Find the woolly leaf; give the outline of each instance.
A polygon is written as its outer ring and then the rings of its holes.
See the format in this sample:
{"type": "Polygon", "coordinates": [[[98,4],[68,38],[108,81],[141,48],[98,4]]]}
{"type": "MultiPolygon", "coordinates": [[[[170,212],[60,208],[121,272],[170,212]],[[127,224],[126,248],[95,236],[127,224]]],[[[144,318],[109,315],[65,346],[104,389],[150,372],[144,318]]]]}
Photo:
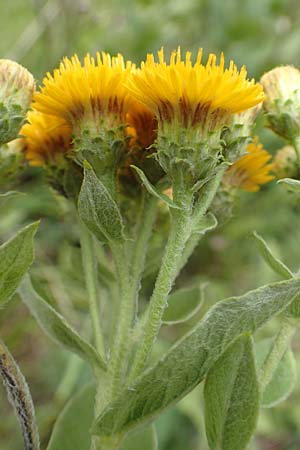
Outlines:
{"type": "Polygon", "coordinates": [[[292,278],[294,275],[287,266],[276,257],[273,254],[271,250],[267,244],[261,236],[257,232],[253,232],[253,236],[258,249],[262,257],[272,270],[281,276],[286,279],[292,278]]]}
{"type": "Polygon", "coordinates": [[[283,185],[284,188],[289,191],[296,193],[300,193],[300,181],[295,179],[288,178],[284,178],[277,181],[278,184],[283,185]]]}
{"type": "Polygon", "coordinates": [[[93,427],[93,433],[108,437],[123,433],[153,419],[165,409],[176,403],[202,381],[215,362],[232,342],[240,335],[246,333],[252,334],[272,317],[285,309],[293,300],[300,290],[300,279],[292,279],[287,281],[271,284],[249,292],[239,297],[234,297],[220,302],[212,307],[196,327],[171,348],[165,356],[160,359],[156,365],[145,372],[136,381],[122,392],[115,402],[111,403],[97,418],[93,427]]]}
{"type": "Polygon", "coordinates": [[[94,401],[96,393],[95,386],[92,384],[88,384],[82,388],[79,392],[70,399],[60,414],[54,426],[47,450],[90,450],[91,444],[91,436],[89,431],[93,420],[94,412],[94,401]]]}
{"type": "Polygon", "coordinates": [[[23,277],[32,263],[34,258],[34,253],[33,238],[37,230],[39,223],[38,221],[27,226],[20,231],[12,238],[0,247],[0,305],[2,305],[9,300],[16,290],[23,277]]]}
{"type": "Polygon", "coordinates": [[[124,442],[120,449],[121,450],[157,450],[157,438],[156,431],[154,425],[151,425],[147,427],[137,431],[131,433],[126,437],[124,442]]]}
{"type": "Polygon", "coordinates": [[[142,183],[150,194],[153,195],[165,203],[171,208],[180,209],[180,205],[179,207],[171,198],[166,195],[162,193],[152,185],[144,173],[141,169],[133,165],[130,166],[136,171],[140,178],[142,183]]]}
{"type": "Polygon", "coordinates": [[[202,289],[199,285],[199,287],[194,287],[187,289],[180,289],[170,294],[168,300],[168,305],[164,312],[163,319],[163,323],[170,325],[187,321],[195,315],[199,310],[202,304],[202,289]]]}
{"type": "MultiPolygon", "coordinates": [[[[295,386],[297,375],[295,358],[290,348],[285,353],[278,365],[276,370],[275,370],[271,380],[264,390],[262,398],[262,407],[269,408],[275,406],[285,400],[291,393],[295,386]]],[[[255,347],[258,367],[261,367],[270,349],[272,341],[271,339],[265,339],[258,342],[255,347]]]]}
{"type": "Polygon", "coordinates": [[[123,227],[122,218],[118,206],[104,185],[98,178],[90,165],[86,162],[84,170],[84,180],[80,191],[78,205],[79,214],[82,220],[99,241],[103,241],[103,237],[109,241],[120,242],[124,240],[123,227]]]}
{"type": "Polygon", "coordinates": [[[23,301],[27,306],[32,314],[35,318],[40,326],[47,335],[55,341],[63,346],[68,350],[78,354],[83,359],[90,363],[92,367],[98,367],[102,369],[106,369],[106,366],[101,357],[93,347],[78,334],[67,322],[64,317],[60,314],[37,293],[33,288],[29,277],[25,277],[20,286],[18,291],[23,301]]]}
{"type": "Polygon", "coordinates": [[[252,338],[248,335],[243,335],[236,339],[227,349],[215,363],[210,370],[206,378],[204,390],[206,432],[209,445],[211,450],[244,450],[247,446],[255,430],[258,416],[260,398],[259,387],[254,358],[252,338]]]}
{"type": "Polygon", "coordinates": [[[218,224],[218,222],[216,218],[212,213],[208,212],[205,216],[201,216],[200,220],[197,221],[197,223],[193,223],[193,233],[202,234],[204,234],[211,230],[215,229],[218,224]]]}

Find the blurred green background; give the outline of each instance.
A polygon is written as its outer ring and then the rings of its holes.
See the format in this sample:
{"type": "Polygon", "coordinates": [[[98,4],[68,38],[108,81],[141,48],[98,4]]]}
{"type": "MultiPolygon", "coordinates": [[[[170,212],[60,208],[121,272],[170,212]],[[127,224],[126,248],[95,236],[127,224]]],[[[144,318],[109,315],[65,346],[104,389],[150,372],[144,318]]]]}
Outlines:
{"type": "MultiPolygon", "coordinates": [[[[0,5],[0,57],[13,59],[27,67],[39,82],[47,71],[51,71],[65,55],[70,56],[75,52],[81,57],[87,52],[93,53],[98,50],[123,53],[126,58],[138,62],[149,52],[155,52],[163,45],[167,53],[179,45],[184,49],[196,51],[203,46],[204,53],[224,51],[226,60],[234,59],[238,66],[246,65],[250,76],[259,79],[263,72],[277,65],[286,64],[300,65],[300,0],[47,0],[1,0],[0,5]]],[[[256,194],[241,194],[234,217],[221,228],[210,234],[198,248],[179,281],[200,275],[201,279],[209,281],[207,292],[207,305],[223,298],[277,279],[259,258],[250,238],[251,231],[255,229],[265,238],[273,249],[296,272],[300,264],[300,206],[294,197],[283,190],[273,182],[256,194]]],[[[46,186],[41,170],[30,168],[20,179],[18,188],[29,195],[11,200],[1,206],[0,237],[4,241],[25,223],[41,217],[42,221],[36,244],[37,259],[33,271],[38,279],[47,279],[47,297],[64,313],[71,315],[74,301],[78,312],[72,322],[80,328],[80,314],[84,315],[84,293],[80,267],[75,264],[78,240],[69,215],[68,206],[46,186]]],[[[69,356],[44,337],[27,311],[16,298],[0,314],[1,334],[20,365],[29,382],[36,405],[44,449],[54,421],[62,405],[71,393],[62,383],[64,370],[69,356]]],[[[159,437],[159,450],[208,450],[202,431],[201,389],[194,393],[177,408],[164,414],[157,422],[159,437]]],[[[300,450],[300,389],[296,388],[291,397],[275,409],[262,412],[256,439],[250,446],[250,450],[300,450]]],[[[16,450],[22,448],[21,439],[14,415],[1,388],[0,397],[0,450],[16,450]]],[[[267,130],[257,129],[267,150],[272,152],[281,147],[283,143],[267,130]]],[[[78,387],[91,375],[82,369],[77,383],[78,387]]],[[[275,333],[278,322],[269,324],[269,334],[275,333]]],[[[300,346],[296,338],[294,345],[296,353],[300,346]]]]}

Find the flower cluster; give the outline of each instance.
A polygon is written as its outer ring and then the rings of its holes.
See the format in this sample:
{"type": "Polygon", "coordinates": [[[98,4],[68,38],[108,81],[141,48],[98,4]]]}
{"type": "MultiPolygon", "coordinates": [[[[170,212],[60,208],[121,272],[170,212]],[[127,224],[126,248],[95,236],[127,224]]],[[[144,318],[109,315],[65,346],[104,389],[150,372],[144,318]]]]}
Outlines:
{"type": "MultiPolygon", "coordinates": [[[[179,48],[172,52],[169,60],[165,59],[163,50],[158,51],[158,61],[151,53],[139,67],[129,61],[125,61],[122,55],[112,57],[107,53],[97,53],[95,59],[87,54],[82,63],[76,55],[71,58],[64,58],[57,70],[46,75],[39,91],[35,93],[31,111],[27,114],[27,122],[21,129],[22,141],[25,154],[31,165],[62,166],[68,158],[80,163],[87,158],[99,174],[105,174],[112,169],[117,173],[123,167],[127,167],[138,158],[143,162],[147,156],[154,156],[164,172],[172,178],[174,174],[174,165],[182,164],[193,183],[213,174],[215,167],[224,160],[235,161],[244,152],[231,152],[231,158],[222,148],[222,132],[245,115],[250,117],[265,98],[261,85],[247,79],[245,66],[239,71],[233,62],[226,68],[223,53],[219,62],[214,54],[210,54],[206,63],[202,63],[202,50],[199,51],[194,62],[189,51],[183,57],[179,48]]],[[[244,164],[249,163],[254,171],[254,160],[260,155],[253,153],[250,159],[245,160],[244,164]]],[[[243,126],[244,138],[249,138],[249,127],[243,126]]],[[[271,169],[266,164],[266,173],[271,169]]],[[[267,179],[256,178],[263,182],[267,179]]]]}

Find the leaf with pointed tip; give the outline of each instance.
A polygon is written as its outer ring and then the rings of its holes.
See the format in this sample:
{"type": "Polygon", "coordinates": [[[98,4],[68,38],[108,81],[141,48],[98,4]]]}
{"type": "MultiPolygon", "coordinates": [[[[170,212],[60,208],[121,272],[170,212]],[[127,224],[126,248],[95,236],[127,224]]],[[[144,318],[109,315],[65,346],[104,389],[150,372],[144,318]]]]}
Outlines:
{"type": "Polygon", "coordinates": [[[84,178],[79,196],[78,207],[79,214],[81,219],[89,229],[96,237],[99,241],[103,241],[103,236],[107,241],[120,242],[124,240],[123,224],[121,215],[118,206],[105,186],[98,178],[90,165],[85,164],[84,173],[84,178]]]}
{"type": "Polygon", "coordinates": [[[168,305],[164,312],[163,319],[164,324],[171,325],[181,323],[186,321],[192,318],[199,310],[201,308],[203,296],[203,288],[199,286],[186,289],[180,289],[170,294],[168,300],[168,305]]]}
{"type": "Polygon", "coordinates": [[[288,178],[284,178],[277,181],[278,184],[283,185],[284,188],[289,191],[296,193],[300,193],[300,181],[295,179],[288,178]]]}
{"type": "Polygon", "coordinates": [[[83,359],[90,363],[92,367],[96,367],[106,370],[106,365],[97,351],[74,330],[67,322],[64,317],[60,314],[35,291],[32,285],[29,277],[25,277],[20,286],[18,291],[23,301],[27,306],[32,314],[36,319],[40,326],[47,335],[55,341],[63,346],[68,350],[78,354],[83,359]]]}
{"type": "Polygon", "coordinates": [[[0,193],[0,200],[4,200],[19,196],[24,196],[27,194],[17,191],[8,191],[4,193],[0,193]]]}
{"type": "Polygon", "coordinates": [[[34,248],[33,239],[38,227],[39,222],[35,222],[25,227],[14,236],[0,247],[0,305],[5,304],[12,296],[16,290],[25,274],[34,260],[34,248]]]}
{"type": "MultiPolygon", "coordinates": [[[[297,374],[295,358],[291,349],[288,349],[285,353],[278,365],[276,370],[275,370],[271,380],[266,387],[262,396],[262,406],[266,408],[270,408],[275,406],[285,400],[291,393],[294,389],[297,377],[297,374]]],[[[257,363],[258,367],[260,368],[268,354],[272,343],[272,339],[265,339],[255,344],[257,363]]]]}
{"type": "Polygon", "coordinates": [[[93,426],[93,433],[108,438],[120,434],[152,420],[165,409],[175,404],[202,381],[215,362],[232,342],[240,335],[246,333],[253,333],[270,319],[285,309],[300,291],[300,278],[271,284],[249,292],[239,297],[234,297],[220,302],[211,308],[198,325],[171,348],[165,356],[161,358],[155,366],[147,370],[130,386],[122,391],[119,397],[104,410],[96,420],[93,426]]]}
{"type": "Polygon", "coordinates": [[[233,342],[215,363],[210,370],[206,378],[204,390],[206,435],[211,450],[245,450],[255,430],[258,417],[260,401],[259,383],[258,381],[253,348],[253,342],[251,336],[246,334],[239,337],[233,342]]]}
{"type": "Polygon", "coordinates": [[[205,215],[200,217],[200,219],[196,222],[198,223],[193,223],[193,233],[202,234],[204,234],[211,230],[215,229],[218,224],[218,222],[215,216],[210,212],[209,212],[205,215]]]}
{"type": "Polygon", "coordinates": [[[257,232],[253,232],[253,236],[258,249],[261,255],[265,261],[269,266],[274,271],[281,276],[286,279],[292,278],[294,275],[286,265],[276,257],[273,254],[271,250],[265,241],[257,232]]]}
{"type": "MultiPolygon", "coordinates": [[[[269,247],[263,239],[258,233],[254,232],[253,235],[254,238],[261,255],[269,266],[279,275],[285,279],[289,279],[295,276],[293,273],[284,263],[274,256],[269,247]]],[[[291,317],[298,318],[300,317],[300,296],[297,297],[289,306],[286,311],[286,314],[291,317]]]]}
{"type": "Polygon", "coordinates": [[[153,424],[149,426],[137,431],[131,433],[126,437],[124,442],[121,446],[120,450],[157,450],[157,437],[155,428],[153,424]]]}
{"type": "Polygon", "coordinates": [[[90,450],[91,442],[90,428],[93,420],[94,412],[94,404],[96,392],[94,384],[88,384],[82,388],[79,392],[72,397],[63,409],[58,418],[54,426],[47,450],[90,450]]]}
{"type": "Polygon", "coordinates": [[[144,173],[141,169],[136,166],[132,165],[129,167],[131,167],[136,171],[145,187],[150,194],[155,196],[159,199],[165,203],[171,208],[180,209],[180,206],[178,205],[166,195],[160,192],[153,186],[144,173]]]}

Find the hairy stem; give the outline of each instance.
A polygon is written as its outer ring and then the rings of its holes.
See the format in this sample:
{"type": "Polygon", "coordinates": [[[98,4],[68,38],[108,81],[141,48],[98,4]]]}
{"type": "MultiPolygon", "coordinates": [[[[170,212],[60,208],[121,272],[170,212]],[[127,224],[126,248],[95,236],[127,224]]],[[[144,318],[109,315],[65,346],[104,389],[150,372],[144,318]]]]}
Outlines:
{"type": "Polygon", "coordinates": [[[106,359],[105,354],[105,348],[101,324],[97,293],[98,289],[97,274],[97,263],[92,240],[90,233],[83,223],[79,219],[80,230],[80,234],[83,268],[88,296],[90,315],[92,324],[95,346],[104,360],[106,359]]]}
{"type": "Polygon", "coordinates": [[[113,344],[111,359],[109,369],[112,378],[111,381],[111,399],[119,392],[125,364],[125,360],[124,356],[126,355],[131,332],[131,328],[135,310],[135,299],[132,293],[131,277],[129,271],[128,264],[125,252],[125,247],[123,244],[119,245],[111,244],[111,248],[116,266],[117,275],[119,287],[120,302],[119,309],[119,313],[115,338],[113,344]]]}
{"type": "Polygon", "coordinates": [[[170,234],[162,262],[161,268],[158,275],[150,302],[145,325],[142,341],[137,351],[135,359],[131,373],[130,380],[134,379],[142,370],[151,351],[161,326],[163,313],[167,304],[167,299],[175,279],[178,273],[178,269],[185,245],[191,234],[191,201],[185,208],[179,211],[174,211],[170,234]]]}
{"type": "MultiPolygon", "coordinates": [[[[132,287],[134,296],[137,297],[140,286],[142,273],[143,273],[148,245],[156,215],[157,198],[156,197],[145,194],[143,199],[143,203],[140,214],[138,228],[136,234],[136,239],[133,247],[133,251],[131,265],[132,287]]],[[[137,304],[137,300],[135,300],[136,306],[137,304]]]]}

